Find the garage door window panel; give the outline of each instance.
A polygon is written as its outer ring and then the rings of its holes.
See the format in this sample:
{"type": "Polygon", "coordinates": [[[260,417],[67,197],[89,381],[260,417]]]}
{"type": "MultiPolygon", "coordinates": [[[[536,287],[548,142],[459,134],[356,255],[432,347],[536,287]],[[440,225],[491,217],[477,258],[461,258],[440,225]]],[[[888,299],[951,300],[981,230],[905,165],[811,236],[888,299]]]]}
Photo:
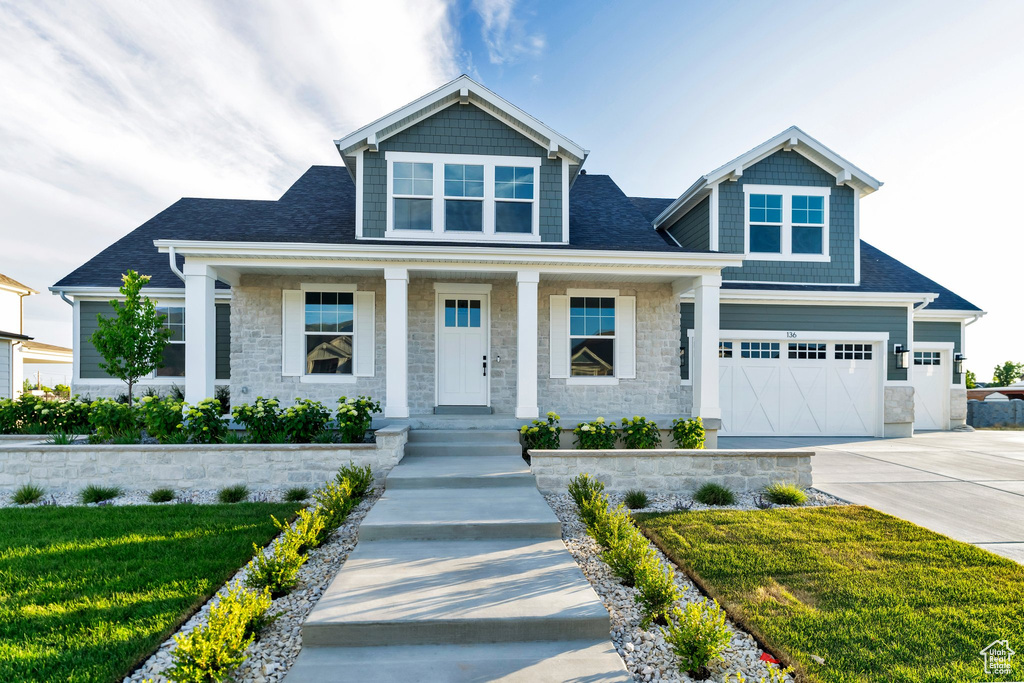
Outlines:
{"type": "Polygon", "coordinates": [[[826,343],[809,343],[802,342],[798,343],[788,343],[788,358],[802,360],[825,360],[827,356],[826,343]]]}
{"type": "Polygon", "coordinates": [[[741,358],[750,359],[780,359],[780,344],[777,342],[741,342],[741,358]]]}

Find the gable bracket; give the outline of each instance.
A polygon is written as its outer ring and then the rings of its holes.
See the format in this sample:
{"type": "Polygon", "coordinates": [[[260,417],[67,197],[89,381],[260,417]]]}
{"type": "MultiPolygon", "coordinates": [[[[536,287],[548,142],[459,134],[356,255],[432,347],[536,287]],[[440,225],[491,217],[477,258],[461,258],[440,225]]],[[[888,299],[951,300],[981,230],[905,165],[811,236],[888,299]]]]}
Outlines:
{"type": "Polygon", "coordinates": [[[374,152],[378,151],[376,133],[369,133],[366,139],[367,146],[370,151],[374,152]]]}
{"type": "Polygon", "coordinates": [[[836,175],[836,184],[839,185],[843,185],[843,184],[851,181],[852,175],[850,171],[846,169],[841,169],[836,175]]]}
{"type": "Polygon", "coordinates": [[[789,152],[793,150],[799,143],[798,137],[794,136],[790,137],[783,147],[783,151],[789,152]]]}
{"type": "Polygon", "coordinates": [[[461,87],[459,94],[459,103],[462,105],[468,105],[470,102],[469,95],[469,91],[468,87],[461,87]]]}

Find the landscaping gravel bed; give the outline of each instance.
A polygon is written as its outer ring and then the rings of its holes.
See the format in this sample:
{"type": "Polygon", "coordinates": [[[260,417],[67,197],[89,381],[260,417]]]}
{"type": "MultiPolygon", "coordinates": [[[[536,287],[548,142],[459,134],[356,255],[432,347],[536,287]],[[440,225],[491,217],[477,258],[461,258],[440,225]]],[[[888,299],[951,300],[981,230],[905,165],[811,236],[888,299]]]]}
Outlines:
{"type": "MultiPolygon", "coordinates": [[[[234,673],[233,680],[239,683],[271,683],[282,680],[299,654],[301,646],[301,625],[344,563],[357,542],[359,524],[384,491],[378,488],[366,496],[351,512],[347,520],[331,538],[321,546],[308,552],[308,558],[299,571],[299,585],[289,594],[275,600],[266,614],[277,619],[262,631],[256,640],[246,651],[246,660],[234,673]]],[[[168,638],[155,653],[122,683],[139,683],[150,678],[155,683],[166,683],[167,679],[159,674],[171,666],[171,653],[174,648],[173,638],[168,638]]],[[[206,622],[210,604],[218,598],[215,594],[177,633],[187,633],[197,626],[206,622]]],[[[246,570],[244,566],[229,580],[228,584],[244,581],[246,570]]],[[[225,593],[227,589],[222,588],[217,595],[225,593]]]]}
{"type": "MultiPolygon", "coordinates": [[[[624,586],[601,559],[599,546],[586,532],[585,526],[578,518],[574,502],[568,494],[545,495],[547,501],[562,523],[563,541],[609,612],[612,624],[611,638],[629,671],[637,681],[689,682],[695,680],[679,671],[674,655],[657,625],[645,630],[640,627],[641,611],[634,599],[636,589],[624,586]]],[[[768,665],[760,659],[763,651],[752,637],[729,620],[732,639],[725,653],[725,660],[710,663],[711,681],[720,681],[740,671],[750,683],[755,683],[768,674],[768,665]]],[[[642,510],[646,512],[668,511],[692,504],[689,510],[722,509],[756,510],[755,494],[737,494],[737,504],[730,506],[708,506],[697,503],[687,496],[650,494],[650,505],[642,510]]],[[[675,568],[676,582],[681,591],[683,601],[700,602],[706,599],[683,572],[675,568]]],[[[816,506],[846,504],[840,500],[810,488],[806,505],[816,506]]],[[[662,563],[672,567],[671,562],[652,544],[662,563]]],[[[611,494],[612,506],[622,502],[622,495],[611,494]]]]}

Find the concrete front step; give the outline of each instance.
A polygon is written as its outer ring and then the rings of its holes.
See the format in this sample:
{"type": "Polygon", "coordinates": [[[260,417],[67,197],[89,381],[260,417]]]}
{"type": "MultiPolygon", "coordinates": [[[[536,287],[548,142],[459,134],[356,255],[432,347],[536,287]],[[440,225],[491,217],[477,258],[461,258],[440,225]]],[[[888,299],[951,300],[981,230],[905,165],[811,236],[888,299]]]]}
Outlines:
{"type": "Polygon", "coordinates": [[[574,639],[607,641],[610,625],[608,613],[560,540],[510,540],[434,542],[363,542],[362,537],[343,569],[332,582],[301,628],[304,648],[516,642],[574,639]]]}
{"type": "Polygon", "coordinates": [[[466,430],[462,429],[454,430],[437,430],[411,429],[408,437],[409,443],[446,443],[465,442],[513,444],[519,445],[519,433],[515,430],[466,430]]]}
{"type": "Polygon", "coordinates": [[[287,676],[286,683],[325,683],[357,680],[363,683],[436,683],[440,681],[455,683],[479,683],[485,681],[507,683],[561,683],[569,681],[583,683],[625,683],[632,680],[608,638],[593,641],[527,642],[376,647],[305,647],[287,676]]]}
{"type": "Polygon", "coordinates": [[[407,455],[399,467],[394,468],[388,476],[386,486],[389,491],[404,489],[447,488],[452,489],[518,486],[535,487],[535,481],[529,467],[519,455],[472,458],[460,456],[421,456],[407,455]]]}
{"type": "Polygon", "coordinates": [[[510,486],[499,489],[487,487],[452,489],[430,488],[388,489],[362,522],[359,533],[360,543],[383,540],[438,540],[519,538],[561,539],[560,522],[534,486],[510,486]]]}
{"type": "Polygon", "coordinates": [[[446,456],[478,457],[501,456],[522,456],[522,449],[518,444],[504,443],[480,442],[410,442],[405,445],[405,456],[427,456],[431,457],[446,456]]]}

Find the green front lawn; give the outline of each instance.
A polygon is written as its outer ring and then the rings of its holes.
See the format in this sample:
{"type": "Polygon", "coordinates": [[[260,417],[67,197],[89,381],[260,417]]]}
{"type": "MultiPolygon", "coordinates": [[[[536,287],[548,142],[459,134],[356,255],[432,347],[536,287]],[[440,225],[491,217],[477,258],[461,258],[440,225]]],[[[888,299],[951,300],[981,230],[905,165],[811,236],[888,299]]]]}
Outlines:
{"type": "Polygon", "coordinates": [[[866,507],[843,507],[647,514],[637,516],[638,523],[694,581],[719,601],[729,614],[809,680],[835,682],[897,681],[914,682],[1024,680],[1024,566],[866,507]],[[1010,647],[1021,653],[1014,658],[1013,676],[986,676],[979,652],[996,639],[1008,639],[1010,647]],[[811,655],[823,658],[824,664],[817,664],[811,655]]]}
{"type": "Polygon", "coordinates": [[[244,503],[233,505],[190,505],[89,508],[79,507],[20,509],[0,509],[0,681],[117,682],[162,642],[252,556],[252,544],[265,545],[277,532],[269,517],[288,518],[298,507],[293,504],[244,503]]]}

